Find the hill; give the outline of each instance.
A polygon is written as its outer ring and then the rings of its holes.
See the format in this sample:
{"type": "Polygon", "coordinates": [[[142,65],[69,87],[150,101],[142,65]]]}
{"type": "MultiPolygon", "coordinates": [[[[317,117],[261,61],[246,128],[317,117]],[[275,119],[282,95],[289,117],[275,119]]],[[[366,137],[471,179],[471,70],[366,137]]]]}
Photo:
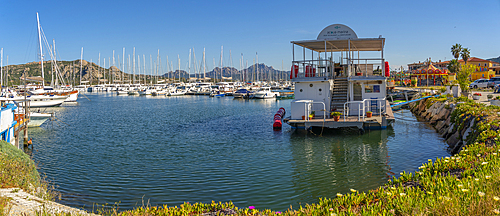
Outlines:
{"type": "MultiPolygon", "coordinates": [[[[51,68],[56,68],[51,61],[44,61],[44,79],[47,84],[58,82],[60,84],[67,84],[78,85],[80,82],[80,63],[81,65],[81,80],[85,83],[89,82],[93,84],[102,83],[109,83],[110,78],[116,83],[130,83],[134,79],[130,73],[124,73],[120,68],[113,66],[107,68],[101,67],[94,63],[83,60],[75,60],[73,61],[57,61],[57,69],[58,73],[52,72],[57,70],[51,68]]],[[[271,80],[284,79],[289,75],[288,71],[275,70],[272,66],[268,66],[263,64],[253,65],[243,70],[239,70],[233,67],[224,67],[221,69],[217,67],[211,71],[206,72],[206,77],[220,79],[222,71],[222,77],[233,77],[233,80],[244,81],[265,80],[271,80]]],[[[23,82],[20,79],[25,71],[28,77],[41,76],[41,62],[32,62],[24,64],[3,66],[4,78],[9,86],[14,85],[19,85],[23,82]]],[[[178,79],[179,75],[184,80],[192,77],[201,78],[204,74],[189,74],[183,70],[175,70],[163,74],[159,77],[178,79]]],[[[141,80],[150,83],[151,79],[156,79],[156,77],[151,75],[136,75],[134,80],[141,80]]]]}
{"type": "Polygon", "coordinates": [[[496,58],[491,58],[486,60],[493,61],[499,63],[500,63],[500,56],[496,58]]]}

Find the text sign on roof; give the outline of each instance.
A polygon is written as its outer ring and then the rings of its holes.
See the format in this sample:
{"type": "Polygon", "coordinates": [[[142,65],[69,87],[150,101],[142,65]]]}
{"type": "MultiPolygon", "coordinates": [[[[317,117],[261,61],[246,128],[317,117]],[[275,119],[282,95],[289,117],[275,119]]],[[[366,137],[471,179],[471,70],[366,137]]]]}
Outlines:
{"type": "Polygon", "coordinates": [[[341,40],[352,39],[356,39],[358,38],[355,32],[349,27],[345,25],[339,24],[333,24],[323,29],[320,33],[317,38],[317,40],[341,40]]]}

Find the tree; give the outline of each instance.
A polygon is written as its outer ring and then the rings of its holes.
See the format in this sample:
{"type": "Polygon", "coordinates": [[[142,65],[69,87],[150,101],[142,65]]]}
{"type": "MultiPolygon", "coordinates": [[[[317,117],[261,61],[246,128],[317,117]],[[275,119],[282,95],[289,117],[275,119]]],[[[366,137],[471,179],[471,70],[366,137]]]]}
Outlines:
{"type": "Polygon", "coordinates": [[[470,57],[470,49],[466,48],[463,48],[460,54],[462,58],[463,59],[465,64],[467,64],[467,62],[470,57]]]}
{"type": "Polygon", "coordinates": [[[455,74],[460,70],[460,65],[456,59],[454,59],[450,61],[447,66],[448,70],[452,73],[456,73],[455,74]]]}
{"type": "Polygon", "coordinates": [[[457,43],[458,44],[456,44],[451,47],[451,51],[452,55],[456,58],[454,59],[458,59],[460,56],[462,50],[462,46],[461,45],[457,43]]]}
{"type": "Polygon", "coordinates": [[[474,71],[476,71],[477,67],[476,65],[468,64],[464,64],[466,65],[462,65],[461,68],[457,74],[457,81],[459,85],[462,90],[462,92],[466,92],[469,90],[469,86],[471,82],[469,78],[474,71]]]}

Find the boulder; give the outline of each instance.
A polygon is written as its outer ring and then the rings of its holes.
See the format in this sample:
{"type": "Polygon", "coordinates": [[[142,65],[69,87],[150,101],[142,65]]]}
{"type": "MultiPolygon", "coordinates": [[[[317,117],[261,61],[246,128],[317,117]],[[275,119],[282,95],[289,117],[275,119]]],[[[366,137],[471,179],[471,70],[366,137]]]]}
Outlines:
{"type": "Polygon", "coordinates": [[[437,123],[435,127],[436,131],[439,131],[437,132],[441,131],[441,130],[445,125],[445,121],[443,120],[439,120],[441,121],[437,121],[437,123]]]}
{"type": "Polygon", "coordinates": [[[454,134],[449,137],[446,141],[449,146],[455,146],[458,142],[459,140],[460,142],[460,134],[457,132],[454,133],[454,134]]]}

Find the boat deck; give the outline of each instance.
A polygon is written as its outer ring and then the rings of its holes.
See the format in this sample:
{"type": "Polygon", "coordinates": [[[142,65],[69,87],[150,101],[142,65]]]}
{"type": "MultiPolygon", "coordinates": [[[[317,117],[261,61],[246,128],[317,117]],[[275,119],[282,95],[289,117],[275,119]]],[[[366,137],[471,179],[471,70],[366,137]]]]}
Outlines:
{"type": "Polygon", "coordinates": [[[356,116],[341,116],[340,120],[336,121],[332,118],[327,118],[317,117],[313,119],[307,120],[300,120],[293,119],[293,120],[288,117],[283,119],[284,122],[296,128],[300,128],[307,129],[313,127],[338,128],[343,128],[356,127],[360,129],[381,129],[386,128],[388,124],[392,123],[395,119],[392,111],[389,107],[389,103],[387,100],[387,109],[385,114],[379,115],[375,115],[369,118],[367,117],[364,118],[356,116]]]}

